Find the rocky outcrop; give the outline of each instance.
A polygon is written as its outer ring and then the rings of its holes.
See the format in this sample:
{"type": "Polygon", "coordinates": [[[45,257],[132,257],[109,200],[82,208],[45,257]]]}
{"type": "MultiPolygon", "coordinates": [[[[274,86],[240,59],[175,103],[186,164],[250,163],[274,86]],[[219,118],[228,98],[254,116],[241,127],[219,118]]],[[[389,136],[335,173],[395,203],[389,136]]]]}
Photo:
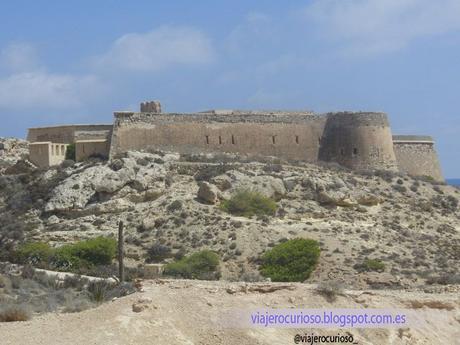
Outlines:
{"type": "MultiPolygon", "coordinates": [[[[45,207],[45,212],[54,212],[80,210],[88,206],[91,202],[102,201],[106,201],[111,198],[116,198],[118,192],[120,197],[126,197],[131,194],[136,194],[140,192],[145,192],[146,194],[132,201],[140,202],[145,198],[151,197],[151,192],[147,195],[147,191],[152,187],[158,187],[157,182],[163,180],[166,173],[165,165],[154,162],[161,158],[157,155],[135,152],[129,152],[126,157],[117,160],[108,165],[97,165],[72,174],[53,190],[51,197],[45,207]]],[[[105,205],[92,207],[92,209],[98,212],[105,212],[105,205]]],[[[175,156],[171,155],[168,158],[169,161],[175,160],[175,156]]],[[[120,202],[116,205],[119,210],[120,202]]]]}
{"type": "Polygon", "coordinates": [[[199,183],[199,189],[198,191],[197,198],[201,201],[208,204],[216,204],[219,200],[219,189],[215,186],[207,182],[203,181],[199,183]]]}

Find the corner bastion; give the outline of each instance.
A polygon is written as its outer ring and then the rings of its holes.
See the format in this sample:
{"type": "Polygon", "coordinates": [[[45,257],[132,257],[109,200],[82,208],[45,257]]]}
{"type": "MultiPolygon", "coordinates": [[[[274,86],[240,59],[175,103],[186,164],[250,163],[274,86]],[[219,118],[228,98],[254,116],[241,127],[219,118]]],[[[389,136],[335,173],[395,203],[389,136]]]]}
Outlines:
{"type": "Polygon", "coordinates": [[[435,142],[431,136],[401,135],[395,135],[393,138],[394,151],[397,158],[399,169],[401,171],[411,175],[422,175],[431,177],[438,181],[444,181],[444,179],[435,146],[435,142]]]}

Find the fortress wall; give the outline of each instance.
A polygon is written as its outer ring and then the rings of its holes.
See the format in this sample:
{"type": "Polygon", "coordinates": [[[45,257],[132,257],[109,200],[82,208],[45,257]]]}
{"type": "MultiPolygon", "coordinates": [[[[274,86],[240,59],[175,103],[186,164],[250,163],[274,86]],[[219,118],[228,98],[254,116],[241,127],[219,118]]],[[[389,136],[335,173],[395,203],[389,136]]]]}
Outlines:
{"type": "Polygon", "coordinates": [[[100,139],[96,140],[77,140],[75,144],[75,157],[77,162],[83,161],[91,157],[95,156],[103,158],[108,158],[110,148],[109,147],[109,141],[105,139],[100,139]]]}
{"type": "Polygon", "coordinates": [[[99,131],[105,135],[104,139],[112,129],[112,125],[66,125],[64,126],[43,127],[39,128],[30,128],[28,131],[27,141],[32,142],[44,142],[48,141],[58,143],[62,143],[69,144],[74,142],[75,138],[76,132],[95,132],[99,131]]]}
{"type": "Polygon", "coordinates": [[[325,118],[311,115],[254,115],[248,114],[240,115],[192,114],[163,114],[117,113],[112,139],[111,155],[129,150],[144,149],[148,147],[152,147],[184,153],[213,152],[219,152],[239,153],[251,155],[276,156],[281,158],[317,162],[319,142],[324,126],[325,118]]]}
{"type": "Polygon", "coordinates": [[[323,161],[336,162],[353,170],[386,169],[397,170],[396,158],[394,152],[391,132],[386,113],[372,113],[366,112],[356,113],[344,112],[328,114],[323,137],[319,154],[319,159],[323,161]]]}
{"type": "Polygon", "coordinates": [[[412,136],[410,137],[394,136],[394,149],[400,171],[401,171],[414,176],[430,176],[438,181],[444,181],[444,179],[438,157],[437,153],[434,146],[434,140],[430,137],[418,137],[412,136]]]}

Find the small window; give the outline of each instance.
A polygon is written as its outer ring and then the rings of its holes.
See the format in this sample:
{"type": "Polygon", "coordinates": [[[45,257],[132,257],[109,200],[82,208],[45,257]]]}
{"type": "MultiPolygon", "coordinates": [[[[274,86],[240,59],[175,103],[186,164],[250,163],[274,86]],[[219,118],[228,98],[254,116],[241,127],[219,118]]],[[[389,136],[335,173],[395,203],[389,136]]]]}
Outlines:
{"type": "Polygon", "coordinates": [[[232,139],[232,143],[234,146],[235,142],[235,139],[233,134],[231,138],[232,139]]]}
{"type": "Polygon", "coordinates": [[[353,154],[356,155],[358,155],[358,149],[356,148],[353,149],[353,154]]]}
{"type": "Polygon", "coordinates": [[[209,136],[207,135],[205,136],[206,140],[206,144],[210,145],[209,144],[209,136]]]}
{"type": "Polygon", "coordinates": [[[299,136],[297,135],[296,134],[295,139],[296,144],[299,144],[299,136]]]}
{"type": "Polygon", "coordinates": [[[219,136],[219,143],[221,146],[222,142],[222,138],[223,137],[219,136]]]}
{"type": "Polygon", "coordinates": [[[272,136],[272,143],[275,144],[276,144],[276,140],[275,136],[272,136]]]}

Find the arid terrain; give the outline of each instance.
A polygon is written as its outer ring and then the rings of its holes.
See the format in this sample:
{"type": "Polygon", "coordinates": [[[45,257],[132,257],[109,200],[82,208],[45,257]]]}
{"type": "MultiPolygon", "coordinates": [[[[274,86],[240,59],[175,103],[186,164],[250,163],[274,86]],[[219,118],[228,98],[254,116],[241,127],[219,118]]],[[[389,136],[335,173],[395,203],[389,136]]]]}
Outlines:
{"type": "Polygon", "coordinates": [[[134,294],[77,314],[45,314],[27,322],[0,324],[0,334],[4,345],[39,344],[60,345],[89,344],[125,345],[130,344],[146,345],[183,344],[294,344],[294,336],[299,333],[322,335],[352,334],[355,341],[361,345],[398,344],[455,344],[460,334],[459,294],[434,295],[417,292],[385,291],[346,291],[332,304],[317,294],[313,286],[306,284],[279,284],[213,282],[176,280],[170,281],[144,281],[144,292],[134,294]],[[270,329],[228,328],[222,325],[225,312],[231,309],[251,310],[261,308],[332,308],[383,308],[408,309],[416,312],[428,322],[413,328],[321,330],[301,329],[270,329]],[[276,291],[269,292],[268,286],[276,291]]]}
{"type": "Polygon", "coordinates": [[[54,246],[98,236],[116,236],[119,220],[125,223],[126,264],[134,269],[143,265],[153,244],[166,247],[172,252],[167,262],[178,256],[206,249],[214,250],[221,258],[222,282],[178,281],[144,281],[144,291],[77,314],[43,314],[25,323],[0,324],[0,334],[7,344],[67,344],[83,343],[106,344],[168,344],[172,342],[188,344],[290,344],[297,330],[223,330],[214,327],[213,322],[225,308],[270,307],[410,308],[429,314],[433,311],[443,313],[445,322],[432,323],[421,329],[399,330],[351,330],[361,344],[454,344],[459,335],[460,323],[459,308],[460,260],[459,189],[426,178],[416,178],[389,171],[353,172],[334,165],[321,166],[268,159],[255,161],[224,155],[185,156],[163,152],[130,152],[109,162],[94,160],[83,163],[64,162],[61,166],[45,170],[36,169],[20,158],[27,158],[26,142],[3,140],[8,143],[1,156],[0,195],[0,242],[4,261],[16,245],[25,241],[44,241],[54,246]],[[294,284],[292,289],[281,289],[272,293],[244,292],[245,283],[274,285],[259,274],[260,255],[276,245],[292,238],[309,238],[319,241],[321,249],[319,265],[305,284],[294,284]],[[226,213],[219,205],[240,189],[255,190],[277,201],[276,215],[247,218],[226,213]],[[318,295],[313,284],[338,283],[344,290],[333,304],[318,295]],[[376,271],[362,269],[367,259],[376,259],[384,264],[384,269],[376,271]],[[148,309],[134,314],[131,307],[137,300],[147,298],[148,309]]]}

